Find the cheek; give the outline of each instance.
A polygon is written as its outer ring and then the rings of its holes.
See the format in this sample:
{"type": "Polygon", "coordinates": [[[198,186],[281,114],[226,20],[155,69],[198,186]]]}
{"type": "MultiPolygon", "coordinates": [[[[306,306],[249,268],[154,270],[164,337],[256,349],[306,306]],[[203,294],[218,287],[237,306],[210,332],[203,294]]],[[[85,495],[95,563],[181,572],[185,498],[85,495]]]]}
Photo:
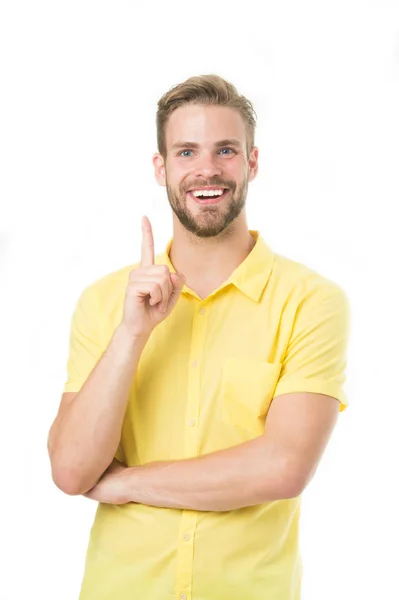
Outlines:
{"type": "Polygon", "coordinates": [[[235,157],[235,160],[226,161],[225,168],[224,167],[225,172],[229,174],[238,179],[243,178],[246,168],[246,161],[241,157],[235,157]]]}
{"type": "Polygon", "coordinates": [[[188,169],[178,165],[174,165],[173,169],[169,170],[167,174],[168,182],[174,189],[184,187],[185,180],[188,174],[188,169]]]}

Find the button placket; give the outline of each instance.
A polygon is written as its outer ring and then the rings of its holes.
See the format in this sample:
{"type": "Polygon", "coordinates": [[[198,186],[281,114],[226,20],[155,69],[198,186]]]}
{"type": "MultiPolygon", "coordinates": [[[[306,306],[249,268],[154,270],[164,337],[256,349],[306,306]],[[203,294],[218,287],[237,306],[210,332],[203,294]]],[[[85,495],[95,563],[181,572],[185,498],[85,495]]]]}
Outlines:
{"type": "MultiPolygon", "coordinates": [[[[198,445],[200,404],[201,400],[201,363],[204,351],[207,321],[209,311],[197,306],[194,311],[193,318],[191,343],[188,367],[187,400],[184,437],[184,458],[198,457],[198,445]]],[[[195,531],[197,520],[197,512],[193,510],[183,510],[180,521],[175,578],[175,589],[178,599],[183,600],[191,598],[191,593],[187,592],[190,588],[192,581],[193,560],[195,537],[195,531]],[[183,589],[187,593],[182,593],[183,589]]]]}

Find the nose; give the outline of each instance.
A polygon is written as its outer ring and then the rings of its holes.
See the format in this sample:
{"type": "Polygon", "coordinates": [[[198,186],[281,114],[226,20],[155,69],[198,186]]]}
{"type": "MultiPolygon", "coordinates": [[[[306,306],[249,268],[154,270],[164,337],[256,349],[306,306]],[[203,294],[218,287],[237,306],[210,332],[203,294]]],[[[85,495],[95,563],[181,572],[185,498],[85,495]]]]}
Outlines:
{"type": "Polygon", "coordinates": [[[216,157],[210,152],[203,152],[198,159],[194,167],[195,175],[196,177],[210,178],[216,175],[221,175],[222,169],[216,157]]]}

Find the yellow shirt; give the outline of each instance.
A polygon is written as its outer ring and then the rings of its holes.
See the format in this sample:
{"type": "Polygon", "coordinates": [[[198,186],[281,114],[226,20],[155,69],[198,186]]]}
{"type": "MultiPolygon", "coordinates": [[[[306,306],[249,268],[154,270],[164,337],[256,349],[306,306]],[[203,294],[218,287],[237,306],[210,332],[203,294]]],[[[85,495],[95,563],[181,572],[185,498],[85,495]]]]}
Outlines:
{"type": "MultiPolygon", "coordinates": [[[[224,283],[204,300],[186,286],[170,316],[154,330],[142,354],[125,413],[120,444],[116,457],[129,466],[164,460],[169,461],[199,456],[239,444],[261,435],[272,399],[281,394],[305,391],[331,395],[339,400],[341,412],[347,406],[344,389],[349,322],[349,298],[339,285],[301,264],[273,252],[257,231],[249,230],[256,242],[251,252],[224,283]]],[[[162,508],[133,503],[118,505],[99,503],[90,535],[80,600],[300,600],[302,565],[298,543],[301,496],[229,511],[213,512],[162,508]]],[[[78,391],[103,353],[121,320],[129,271],[139,266],[139,261],[101,278],[83,289],[72,317],[67,380],[63,391],[78,391]]],[[[155,257],[155,264],[166,264],[175,272],[169,258],[170,240],[165,251],[155,257]]]]}

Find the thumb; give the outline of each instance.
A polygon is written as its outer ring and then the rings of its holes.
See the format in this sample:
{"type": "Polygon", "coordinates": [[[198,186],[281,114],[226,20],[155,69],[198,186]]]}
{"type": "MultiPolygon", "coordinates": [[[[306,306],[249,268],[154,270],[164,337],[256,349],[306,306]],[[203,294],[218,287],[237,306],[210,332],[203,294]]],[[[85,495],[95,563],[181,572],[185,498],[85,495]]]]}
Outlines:
{"type": "Polygon", "coordinates": [[[186,278],[184,274],[180,273],[171,273],[172,282],[176,291],[181,291],[181,290],[184,285],[186,281],[186,278]]]}
{"type": "Polygon", "coordinates": [[[168,306],[171,308],[176,304],[180,296],[180,293],[186,279],[183,274],[175,273],[171,273],[171,277],[173,285],[173,290],[169,298],[170,305],[168,306]]]}

